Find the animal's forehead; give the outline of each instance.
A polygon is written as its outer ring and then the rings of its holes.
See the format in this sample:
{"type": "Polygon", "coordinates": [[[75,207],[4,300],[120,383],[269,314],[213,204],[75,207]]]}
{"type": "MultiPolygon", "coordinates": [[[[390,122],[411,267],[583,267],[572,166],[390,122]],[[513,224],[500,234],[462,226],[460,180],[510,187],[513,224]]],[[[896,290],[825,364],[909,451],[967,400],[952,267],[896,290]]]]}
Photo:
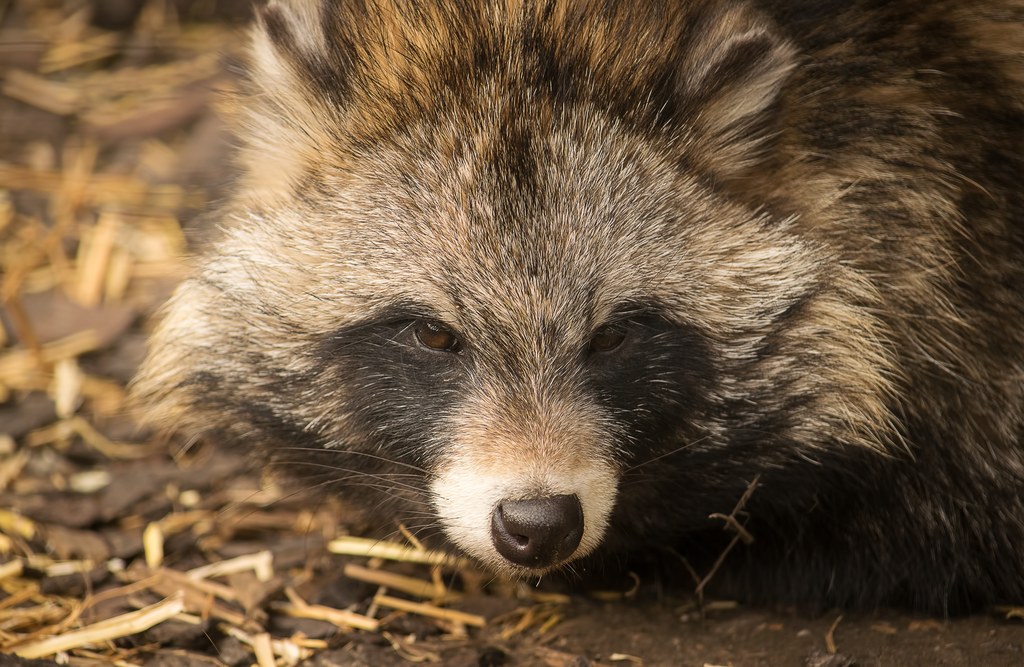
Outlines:
{"type": "Polygon", "coordinates": [[[640,282],[620,270],[631,260],[607,232],[607,223],[597,218],[566,220],[547,209],[520,209],[502,210],[496,206],[487,212],[453,208],[423,224],[405,226],[402,234],[410,240],[405,246],[406,275],[414,275],[429,306],[468,326],[513,328],[524,327],[543,328],[558,325],[562,330],[586,324],[604,309],[612,308],[616,299],[640,282]]]}
{"type": "Polygon", "coordinates": [[[467,251],[528,264],[547,259],[548,263],[570,262],[576,257],[595,259],[648,239],[672,233],[679,202],[668,204],[683,187],[676,168],[658,147],[599,114],[584,110],[533,124],[526,118],[508,119],[499,109],[446,118],[424,125],[376,151],[362,164],[371,174],[375,194],[399,208],[395,221],[413,243],[435,239],[447,244],[458,242],[467,251]]]}
{"type": "Polygon", "coordinates": [[[637,165],[580,155],[557,140],[541,136],[530,141],[545,146],[534,153],[509,156],[503,140],[483,150],[465,150],[454,159],[444,162],[422,155],[404,163],[407,172],[390,198],[391,218],[380,230],[390,246],[400,250],[389,260],[404,262],[405,275],[415,274],[463,317],[495,317],[494,311],[525,321],[587,319],[615,306],[616,301],[632,298],[656,277],[648,271],[673,234],[677,211],[666,210],[657,178],[629,181],[630,170],[637,172],[637,165]]]}

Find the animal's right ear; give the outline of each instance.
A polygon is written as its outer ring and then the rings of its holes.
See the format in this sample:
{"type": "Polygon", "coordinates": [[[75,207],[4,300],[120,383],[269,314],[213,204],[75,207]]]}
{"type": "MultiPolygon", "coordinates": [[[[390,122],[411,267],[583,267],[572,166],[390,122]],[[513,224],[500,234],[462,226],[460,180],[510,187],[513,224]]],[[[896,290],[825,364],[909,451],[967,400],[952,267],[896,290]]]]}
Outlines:
{"type": "Polygon", "coordinates": [[[690,126],[706,159],[721,176],[727,177],[755,163],[770,141],[782,89],[797,61],[795,47],[779,36],[771,23],[744,4],[715,5],[693,21],[677,76],[677,91],[681,122],[690,126]]]}

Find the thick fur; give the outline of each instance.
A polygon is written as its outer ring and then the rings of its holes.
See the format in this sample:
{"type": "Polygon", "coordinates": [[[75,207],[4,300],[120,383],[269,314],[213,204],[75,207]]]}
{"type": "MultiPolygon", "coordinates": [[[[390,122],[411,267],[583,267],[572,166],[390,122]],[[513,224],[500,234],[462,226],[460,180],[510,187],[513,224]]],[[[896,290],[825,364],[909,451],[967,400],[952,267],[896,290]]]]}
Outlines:
{"type": "Polygon", "coordinates": [[[383,521],[400,521],[510,575],[530,575],[497,555],[489,535],[490,514],[502,499],[576,493],[583,507],[585,531],[574,568],[596,568],[613,554],[672,547],[699,567],[715,557],[728,536],[708,514],[730,511],[755,475],[761,480],[746,509],[755,543],[733,551],[715,580],[721,591],[754,601],[859,607],[893,603],[941,613],[1024,600],[1024,168],[1024,7],[1017,1],[633,0],[271,1],[256,21],[239,120],[241,179],[219,237],[172,299],[136,387],[162,423],[248,446],[260,457],[367,506],[383,521]],[[428,350],[413,335],[422,320],[444,323],[463,343],[459,353],[428,350]],[[614,351],[588,352],[590,339],[610,323],[626,337],[614,351]]]}

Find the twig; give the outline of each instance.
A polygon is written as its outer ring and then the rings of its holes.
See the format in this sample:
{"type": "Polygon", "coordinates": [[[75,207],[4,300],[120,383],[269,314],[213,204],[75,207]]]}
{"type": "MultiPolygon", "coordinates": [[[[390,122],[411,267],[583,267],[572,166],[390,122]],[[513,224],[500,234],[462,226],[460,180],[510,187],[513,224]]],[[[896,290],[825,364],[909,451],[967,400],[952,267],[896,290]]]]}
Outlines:
{"type": "Polygon", "coordinates": [[[726,526],[734,528],[734,536],[719,556],[710,570],[698,584],[695,590],[701,608],[703,611],[703,592],[722,565],[728,555],[741,539],[748,544],[753,541],[753,536],[738,523],[736,517],[743,509],[758,486],[760,477],[758,474],[750,483],[729,515],[725,516],[712,514],[710,518],[720,517],[726,521],[726,526]]]}
{"type": "Polygon", "coordinates": [[[328,550],[337,554],[418,563],[423,563],[433,565],[448,565],[458,567],[468,564],[465,560],[439,551],[422,550],[408,547],[397,543],[371,539],[347,536],[328,542],[328,550]]]}
{"type": "Polygon", "coordinates": [[[270,581],[273,577],[273,556],[269,550],[262,551],[212,563],[189,570],[187,574],[190,578],[201,579],[232,574],[244,571],[253,570],[258,581],[263,582],[270,581]]]}
{"type": "Polygon", "coordinates": [[[474,614],[441,608],[433,605],[414,602],[379,594],[373,599],[381,606],[439,619],[480,627],[486,626],[486,619],[482,616],[474,614]]]}
{"type": "Polygon", "coordinates": [[[162,601],[148,607],[87,626],[79,630],[27,644],[13,650],[16,655],[28,659],[39,658],[85,645],[98,643],[142,632],[173,617],[184,610],[184,597],[182,593],[177,593],[162,601]]]}
{"type": "Polygon", "coordinates": [[[286,614],[295,618],[305,618],[325,621],[346,629],[352,628],[375,632],[379,629],[379,621],[350,611],[333,608],[321,605],[309,604],[299,597],[297,593],[291,588],[286,588],[285,592],[291,603],[287,605],[280,605],[279,610],[286,614]]]}
{"type": "Polygon", "coordinates": [[[831,625],[825,635],[825,639],[826,649],[829,654],[834,655],[837,653],[837,648],[834,637],[837,627],[843,618],[840,614],[831,625]]]}
{"type": "Polygon", "coordinates": [[[443,586],[439,587],[434,582],[380,570],[375,570],[350,563],[345,565],[344,574],[353,579],[391,588],[418,597],[437,601],[441,599],[451,601],[458,598],[458,595],[446,591],[443,586]]]}

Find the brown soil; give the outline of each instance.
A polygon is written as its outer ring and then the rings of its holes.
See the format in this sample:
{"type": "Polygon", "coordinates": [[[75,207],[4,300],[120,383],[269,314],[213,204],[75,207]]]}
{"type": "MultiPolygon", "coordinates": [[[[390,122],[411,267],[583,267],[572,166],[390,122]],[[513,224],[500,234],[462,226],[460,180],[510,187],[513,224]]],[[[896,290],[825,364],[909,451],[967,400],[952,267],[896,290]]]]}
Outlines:
{"type": "Polygon", "coordinates": [[[1016,609],[948,621],[887,611],[864,615],[829,613],[816,617],[710,601],[701,612],[685,594],[659,595],[651,581],[630,592],[557,594],[490,580],[460,564],[441,568],[436,575],[462,594],[457,600],[434,593],[415,595],[389,589],[388,595],[472,616],[440,619],[388,607],[383,592],[345,564],[416,577],[430,585],[434,572],[429,566],[340,555],[328,550],[332,540],[358,530],[359,517],[338,504],[282,491],[215,444],[155,439],[138,430],[124,404],[124,389],[141,356],[153,314],[180,278],[185,241],[200,229],[199,215],[225,186],[227,137],[215,113],[216,91],[232,85],[221,66],[240,42],[235,28],[247,14],[247,2],[98,0],[78,4],[41,0],[17,0],[0,6],[0,248],[3,334],[0,338],[0,664],[37,664],[19,654],[70,660],[73,665],[250,665],[260,661],[248,643],[265,636],[282,642],[273,650],[282,665],[397,665],[415,661],[452,665],[861,665],[1024,665],[1024,626],[1016,609]],[[148,628],[94,641],[73,641],[78,631],[108,619],[123,628],[134,610],[180,600],[183,611],[148,628]],[[228,574],[198,574],[193,568],[266,552],[270,571],[246,567],[228,574]],[[371,631],[329,621],[326,610],[346,609],[379,625],[371,631]],[[25,650],[50,636],[70,639],[58,654],[25,650]],[[296,600],[320,607],[297,619],[296,600]]]}

